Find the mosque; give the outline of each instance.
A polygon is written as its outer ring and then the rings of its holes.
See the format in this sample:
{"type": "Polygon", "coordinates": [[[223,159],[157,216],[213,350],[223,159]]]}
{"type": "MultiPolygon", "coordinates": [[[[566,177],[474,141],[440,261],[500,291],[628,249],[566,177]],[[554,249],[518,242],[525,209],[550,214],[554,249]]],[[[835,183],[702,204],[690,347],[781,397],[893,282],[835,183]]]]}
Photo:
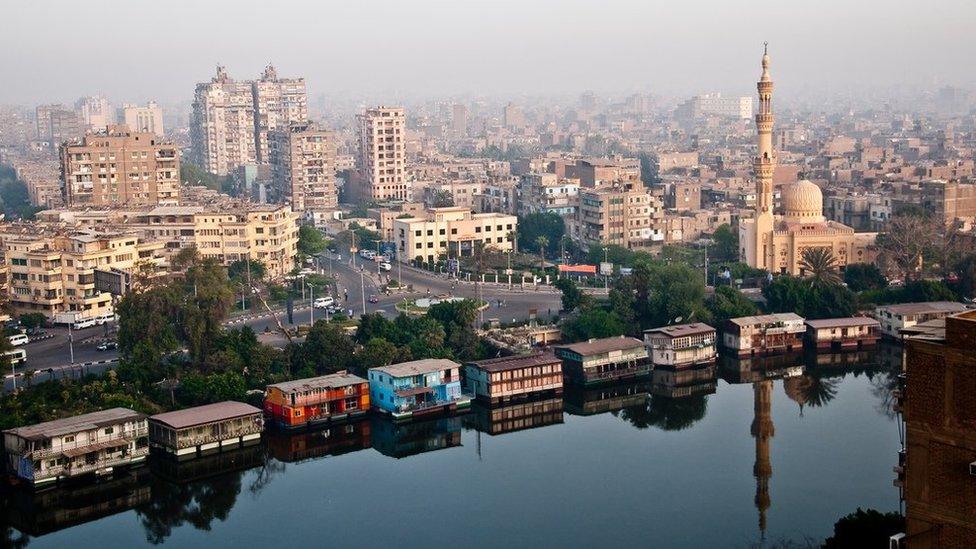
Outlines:
{"type": "Polygon", "coordinates": [[[758,136],[758,153],[753,164],[757,191],[756,208],[752,219],[741,219],[739,225],[740,259],[750,266],[778,274],[804,275],[801,265],[803,251],[809,248],[826,248],[831,250],[841,270],[848,264],[874,262],[876,254],[874,248],[876,233],[855,233],[853,228],[838,222],[826,220],[823,214],[823,197],[820,187],[807,179],[783,185],[780,189],[782,214],[773,214],[773,174],[777,161],[772,146],[772,129],[774,118],[771,105],[773,85],[769,70],[770,58],[766,49],[762,58],[762,74],[758,83],[759,109],[755,116],[758,136]]]}

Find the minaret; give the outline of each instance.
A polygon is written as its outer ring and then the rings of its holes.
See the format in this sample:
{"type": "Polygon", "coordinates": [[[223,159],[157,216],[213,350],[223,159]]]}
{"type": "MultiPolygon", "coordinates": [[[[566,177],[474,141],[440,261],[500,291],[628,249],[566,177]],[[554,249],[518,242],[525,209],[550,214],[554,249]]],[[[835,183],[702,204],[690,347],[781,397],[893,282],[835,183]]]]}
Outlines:
{"type": "Polygon", "coordinates": [[[755,449],[754,476],[756,480],[756,493],[754,502],[759,512],[759,526],[762,537],[765,538],[766,525],[766,511],[771,505],[769,493],[769,480],[772,474],[772,468],[770,458],[770,440],[774,435],[775,431],[771,416],[771,405],[773,382],[768,380],[753,383],[754,395],[754,419],[751,426],[751,433],[755,440],[755,449]]]}
{"type": "Polygon", "coordinates": [[[756,201],[755,232],[756,242],[755,251],[757,268],[771,269],[773,265],[772,256],[773,250],[770,240],[773,227],[773,173],[776,161],[772,143],[772,128],[774,120],[771,103],[773,84],[769,71],[770,59],[768,52],[768,44],[764,44],[764,54],[762,58],[762,73],[757,85],[759,100],[759,109],[755,116],[758,136],[758,153],[754,160],[754,173],[756,180],[756,201]]]}

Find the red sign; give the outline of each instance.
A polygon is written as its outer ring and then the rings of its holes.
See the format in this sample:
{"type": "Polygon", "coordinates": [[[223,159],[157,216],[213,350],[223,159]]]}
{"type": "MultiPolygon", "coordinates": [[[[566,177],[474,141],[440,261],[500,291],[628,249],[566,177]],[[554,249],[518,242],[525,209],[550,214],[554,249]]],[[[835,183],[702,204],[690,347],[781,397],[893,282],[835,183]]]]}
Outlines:
{"type": "Polygon", "coordinates": [[[594,265],[565,265],[561,264],[557,267],[559,272],[582,273],[595,275],[597,271],[597,267],[594,265]]]}

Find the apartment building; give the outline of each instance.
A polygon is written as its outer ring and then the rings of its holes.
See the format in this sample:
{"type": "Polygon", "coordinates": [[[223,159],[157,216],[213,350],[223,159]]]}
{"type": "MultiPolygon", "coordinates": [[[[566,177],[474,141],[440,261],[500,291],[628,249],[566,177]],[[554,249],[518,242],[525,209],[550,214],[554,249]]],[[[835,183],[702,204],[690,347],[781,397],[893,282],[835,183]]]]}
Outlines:
{"type": "Polygon", "coordinates": [[[902,339],[901,331],[921,323],[943,318],[966,310],[967,306],[962,303],[945,301],[933,302],[904,303],[880,306],[876,308],[874,316],[880,323],[880,331],[882,335],[895,339],[902,339]]]}
{"type": "Polygon", "coordinates": [[[84,135],[85,131],[81,118],[77,112],[60,104],[39,105],[35,110],[36,130],[37,138],[42,141],[48,141],[53,148],[63,141],[80,138],[84,135]]]}
{"type": "Polygon", "coordinates": [[[512,215],[492,213],[477,214],[466,208],[434,208],[427,211],[424,218],[406,218],[394,220],[394,237],[400,261],[420,260],[426,262],[434,262],[442,255],[453,257],[473,255],[477,243],[502,252],[507,252],[513,249],[513,241],[512,236],[517,229],[517,217],[512,215]]]}
{"type": "Polygon", "coordinates": [[[63,206],[63,201],[60,166],[56,160],[35,160],[4,155],[1,157],[3,162],[14,168],[17,178],[25,183],[27,187],[29,200],[32,205],[44,208],[51,208],[63,206]]]}
{"type": "Polygon", "coordinates": [[[240,165],[257,162],[257,147],[255,139],[255,113],[252,83],[247,81],[235,81],[228,76],[224,67],[218,65],[216,75],[210,82],[198,84],[195,91],[190,129],[193,161],[206,171],[222,176],[229,174],[240,165]]]}
{"type": "MultiPolygon", "coordinates": [[[[475,209],[483,192],[484,182],[477,180],[453,180],[438,180],[423,185],[423,201],[429,207],[445,206],[441,202],[444,198],[449,197],[451,206],[475,209]]],[[[415,181],[413,187],[420,187],[415,181]]]]}
{"type": "Polygon", "coordinates": [[[110,104],[106,98],[102,96],[90,96],[81,98],[75,103],[75,108],[79,115],[85,130],[94,131],[99,130],[115,123],[115,116],[110,104]]]}
{"type": "Polygon", "coordinates": [[[656,243],[663,243],[665,236],[660,224],[663,219],[663,212],[660,199],[652,194],[638,181],[602,186],[598,188],[584,188],[579,191],[579,208],[576,218],[576,238],[586,244],[613,244],[633,249],[650,246],[656,243]]]}
{"type": "Polygon", "coordinates": [[[520,184],[521,196],[519,202],[519,210],[521,214],[540,213],[555,213],[561,216],[575,216],[579,202],[580,180],[560,178],[555,174],[547,173],[530,173],[522,177],[520,184]]]}
{"type": "Polygon", "coordinates": [[[155,135],[159,138],[164,137],[163,115],[162,108],[153,101],[149,101],[145,106],[141,106],[132,104],[124,104],[121,110],[122,114],[122,121],[130,130],[138,132],[147,132],[155,135]]]}
{"type": "Polygon", "coordinates": [[[164,244],[145,240],[134,234],[82,232],[68,235],[39,236],[37,230],[13,232],[9,226],[5,232],[0,232],[0,247],[9,270],[8,296],[11,308],[18,314],[38,312],[50,318],[64,312],[78,312],[83,319],[101,316],[112,312],[112,295],[95,289],[95,272],[116,270],[132,273],[139,267],[146,265],[150,274],[160,274],[163,264],[162,255],[164,244]]]}
{"type": "Polygon", "coordinates": [[[315,124],[294,122],[269,131],[267,135],[268,149],[268,158],[275,194],[286,200],[295,212],[323,212],[338,209],[338,196],[335,180],[335,155],[336,151],[334,135],[330,132],[320,129],[315,124]]]}
{"type": "Polygon", "coordinates": [[[116,468],[143,462],[149,452],[147,419],[145,415],[126,408],[114,408],[3,431],[7,470],[34,486],[46,485],[60,480],[87,474],[108,474],[116,468]]]}
{"type": "Polygon", "coordinates": [[[86,135],[80,143],[64,144],[61,148],[61,167],[66,199],[69,205],[97,206],[114,205],[125,205],[134,206],[164,204],[177,204],[179,200],[180,164],[178,147],[171,142],[159,140],[153,133],[133,131],[126,126],[107,126],[104,132],[86,135]]]}
{"type": "Polygon", "coordinates": [[[254,81],[252,85],[254,107],[256,156],[258,163],[265,164],[269,162],[269,133],[289,126],[294,123],[308,123],[307,93],[304,78],[280,78],[272,65],[268,65],[258,80],[254,81]]]}
{"type": "Polygon", "coordinates": [[[361,199],[374,201],[397,200],[411,200],[411,186],[406,178],[405,155],[405,113],[403,108],[381,106],[367,110],[358,116],[359,126],[359,167],[362,177],[361,199]]]}
{"type": "Polygon", "coordinates": [[[677,107],[675,116],[680,119],[690,120],[708,115],[745,120],[752,118],[753,108],[752,98],[748,96],[741,96],[727,97],[717,93],[694,96],[677,107]]]}
{"type": "Polygon", "coordinates": [[[270,205],[249,204],[232,207],[176,206],[157,207],[147,211],[129,212],[124,226],[139,230],[148,239],[164,243],[164,251],[167,256],[174,255],[184,248],[195,247],[203,257],[213,258],[226,265],[248,258],[262,262],[266,267],[268,276],[275,279],[285,276],[295,267],[294,258],[297,253],[298,229],[298,215],[285,205],[270,205]]]}

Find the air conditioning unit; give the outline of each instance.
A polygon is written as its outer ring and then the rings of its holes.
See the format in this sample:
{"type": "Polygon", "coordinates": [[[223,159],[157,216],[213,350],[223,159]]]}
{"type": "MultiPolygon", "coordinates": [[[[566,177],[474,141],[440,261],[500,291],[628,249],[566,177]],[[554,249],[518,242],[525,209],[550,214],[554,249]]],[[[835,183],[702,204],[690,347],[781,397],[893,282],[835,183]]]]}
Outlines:
{"type": "Polygon", "coordinates": [[[889,541],[889,549],[903,549],[907,546],[905,541],[906,537],[906,533],[899,533],[894,535],[890,536],[889,541]]]}

